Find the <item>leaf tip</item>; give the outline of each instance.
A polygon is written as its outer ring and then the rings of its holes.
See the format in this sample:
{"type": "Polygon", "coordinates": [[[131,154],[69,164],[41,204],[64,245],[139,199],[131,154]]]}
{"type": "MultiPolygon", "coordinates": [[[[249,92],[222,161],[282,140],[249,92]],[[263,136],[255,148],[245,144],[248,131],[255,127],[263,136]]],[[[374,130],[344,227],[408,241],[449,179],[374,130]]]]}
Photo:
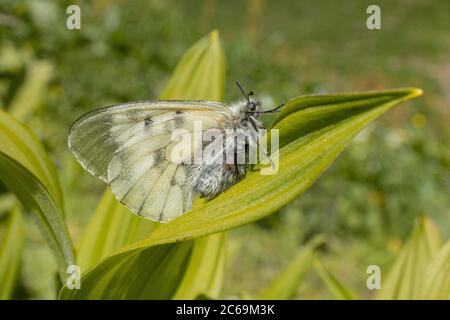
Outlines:
{"type": "Polygon", "coordinates": [[[423,90],[420,88],[416,88],[414,87],[409,89],[410,93],[408,96],[408,98],[412,99],[418,97],[422,96],[423,94],[423,90]]]}
{"type": "Polygon", "coordinates": [[[210,36],[210,40],[213,42],[215,42],[219,40],[219,31],[216,29],[215,29],[211,31],[210,36]]]}

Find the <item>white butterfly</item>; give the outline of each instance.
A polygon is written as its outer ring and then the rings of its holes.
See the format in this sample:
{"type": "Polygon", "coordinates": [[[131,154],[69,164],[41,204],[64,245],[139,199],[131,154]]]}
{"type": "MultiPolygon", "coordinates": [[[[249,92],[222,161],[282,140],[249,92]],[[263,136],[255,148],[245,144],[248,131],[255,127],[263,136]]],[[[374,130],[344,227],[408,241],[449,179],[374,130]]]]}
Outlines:
{"type": "MultiPolygon", "coordinates": [[[[187,132],[195,133],[195,122],[201,121],[203,131],[212,128],[222,130],[229,129],[247,134],[251,138],[247,144],[257,145],[258,131],[263,125],[257,120],[261,103],[249,100],[250,93],[246,95],[238,84],[246,99],[245,101],[229,105],[212,101],[168,100],[134,102],[116,105],[92,111],[80,117],[71,127],[68,140],[68,146],[85,170],[98,177],[109,185],[116,198],[133,212],[154,221],[167,222],[190,210],[195,192],[203,197],[211,198],[238,182],[246,173],[246,165],[235,161],[231,163],[215,163],[210,156],[203,158],[201,163],[177,162],[171,161],[170,152],[178,142],[173,139],[172,133],[177,129],[183,129],[187,132]]],[[[209,145],[213,145],[215,141],[207,141],[192,149],[205,148],[209,145]]],[[[236,137],[227,138],[220,147],[225,150],[224,146],[234,141],[236,137]]],[[[245,148],[236,147],[232,148],[234,153],[245,152],[245,148]]],[[[272,112],[281,107],[266,112],[272,112]]]]}

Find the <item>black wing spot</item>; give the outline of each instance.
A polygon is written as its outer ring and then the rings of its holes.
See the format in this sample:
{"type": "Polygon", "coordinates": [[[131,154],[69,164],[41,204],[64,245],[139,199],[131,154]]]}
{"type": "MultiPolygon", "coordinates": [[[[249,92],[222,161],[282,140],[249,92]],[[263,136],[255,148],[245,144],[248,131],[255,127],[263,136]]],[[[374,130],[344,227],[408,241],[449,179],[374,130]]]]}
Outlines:
{"type": "Polygon", "coordinates": [[[183,126],[184,120],[183,116],[180,116],[185,112],[183,112],[179,110],[178,110],[174,113],[177,115],[174,120],[175,122],[175,128],[181,128],[183,126]]]}
{"type": "Polygon", "coordinates": [[[168,120],[170,121],[165,122],[164,127],[164,131],[166,134],[170,134],[176,127],[176,121],[172,120],[168,120]]]}
{"type": "Polygon", "coordinates": [[[152,121],[151,117],[146,117],[148,118],[145,118],[144,122],[144,126],[147,127],[153,123],[153,119],[152,121]]]}
{"type": "Polygon", "coordinates": [[[155,151],[153,156],[154,158],[154,164],[156,165],[160,165],[164,160],[163,154],[162,150],[159,150],[155,151]]]}
{"type": "Polygon", "coordinates": [[[183,117],[177,117],[175,120],[175,127],[177,128],[181,128],[183,125],[184,121],[183,117]]]}

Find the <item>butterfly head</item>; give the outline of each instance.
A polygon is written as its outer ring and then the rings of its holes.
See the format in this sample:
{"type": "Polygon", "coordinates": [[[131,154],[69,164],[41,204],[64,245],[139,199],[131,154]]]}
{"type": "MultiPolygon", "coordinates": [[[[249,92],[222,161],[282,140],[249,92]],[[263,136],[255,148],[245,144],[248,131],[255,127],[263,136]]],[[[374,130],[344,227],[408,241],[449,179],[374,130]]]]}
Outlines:
{"type": "Polygon", "coordinates": [[[245,99],[245,103],[242,107],[242,108],[241,112],[247,114],[245,115],[250,115],[256,117],[259,115],[261,107],[261,102],[256,100],[257,101],[251,101],[251,96],[253,96],[253,91],[246,93],[245,92],[239,82],[236,82],[236,83],[243,95],[245,99]]]}
{"type": "Polygon", "coordinates": [[[261,111],[261,102],[256,100],[257,101],[253,101],[249,98],[254,94],[251,90],[249,93],[245,93],[245,92],[239,82],[236,82],[236,83],[243,95],[245,99],[245,103],[241,105],[241,106],[238,111],[240,113],[244,114],[248,117],[249,116],[256,118],[261,114],[266,113],[271,113],[280,112],[280,109],[285,105],[283,104],[282,104],[275,108],[269,110],[261,111]]]}
{"type": "Polygon", "coordinates": [[[248,100],[246,104],[246,113],[253,115],[257,115],[260,111],[261,105],[260,101],[252,101],[248,100]]]}

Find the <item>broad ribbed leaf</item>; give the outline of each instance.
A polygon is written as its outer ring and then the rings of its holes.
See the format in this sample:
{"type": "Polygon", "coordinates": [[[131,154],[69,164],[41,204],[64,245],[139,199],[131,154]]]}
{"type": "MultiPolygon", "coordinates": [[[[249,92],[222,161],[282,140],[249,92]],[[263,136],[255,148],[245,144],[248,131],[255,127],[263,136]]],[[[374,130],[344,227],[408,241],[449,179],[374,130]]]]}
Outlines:
{"type": "Polygon", "coordinates": [[[175,294],[188,266],[194,243],[193,240],[180,243],[163,245],[139,251],[135,251],[126,256],[122,259],[106,260],[108,263],[101,263],[92,269],[81,278],[81,290],[70,290],[65,286],[60,293],[60,299],[170,299],[175,294]]]}
{"type": "Polygon", "coordinates": [[[63,212],[63,200],[59,184],[53,167],[49,160],[43,147],[30,131],[7,113],[0,110],[0,178],[4,183],[16,196],[27,210],[31,212],[41,230],[54,252],[60,267],[60,275],[64,278],[66,266],[74,262],[74,256],[72,243],[65,224],[63,212]]]}
{"type": "Polygon", "coordinates": [[[20,267],[22,260],[22,256],[24,241],[24,228],[21,213],[18,207],[9,214],[9,216],[2,231],[0,234],[0,300],[10,299],[20,271],[20,267]]]}
{"type": "Polygon", "coordinates": [[[182,281],[179,286],[177,291],[172,299],[195,299],[200,295],[204,295],[215,299],[219,298],[220,291],[224,274],[226,246],[226,233],[218,233],[204,238],[196,239],[194,245],[189,264],[182,281]]]}
{"type": "Polygon", "coordinates": [[[157,224],[131,213],[127,208],[119,204],[112,193],[108,188],[104,193],[88,225],[84,230],[77,248],[77,263],[81,270],[86,270],[94,265],[104,258],[126,245],[143,239],[148,236],[157,224]]]}
{"type": "Polygon", "coordinates": [[[429,218],[425,217],[421,217],[417,222],[415,227],[389,273],[381,282],[382,287],[377,296],[378,299],[423,299],[424,282],[426,278],[426,271],[429,263],[436,255],[441,245],[441,237],[439,231],[429,218]]]}
{"type": "MultiPolygon", "coordinates": [[[[63,287],[59,298],[67,299],[195,299],[199,294],[217,298],[222,284],[225,253],[226,234],[219,234],[192,241],[148,248],[140,252],[134,252],[126,256],[116,264],[98,265],[82,276],[82,290],[70,290],[63,287]]],[[[160,99],[198,99],[219,101],[222,99],[224,80],[224,58],[217,31],[213,31],[209,36],[200,40],[185,54],[160,99]]],[[[135,216],[115,200],[107,189],[80,247],[80,262],[83,267],[90,266],[106,255],[115,251],[120,247],[138,239],[128,234],[137,228],[149,233],[156,224],[135,216]],[[90,241],[94,241],[96,248],[89,248],[90,241]],[[115,225],[111,227],[109,217],[115,225]]],[[[139,237],[144,234],[140,232],[139,237]]]]}
{"type": "Polygon", "coordinates": [[[209,36],[200,40],[189,49],[182,58],[176,68],[172,77],[160,96],[162,100],[178,99],[191,100],[202,100],[219,101],[223,99],[225,75],[225,60],[223,50],[220,44],[218,31],[214,30],[209,36]]]}

